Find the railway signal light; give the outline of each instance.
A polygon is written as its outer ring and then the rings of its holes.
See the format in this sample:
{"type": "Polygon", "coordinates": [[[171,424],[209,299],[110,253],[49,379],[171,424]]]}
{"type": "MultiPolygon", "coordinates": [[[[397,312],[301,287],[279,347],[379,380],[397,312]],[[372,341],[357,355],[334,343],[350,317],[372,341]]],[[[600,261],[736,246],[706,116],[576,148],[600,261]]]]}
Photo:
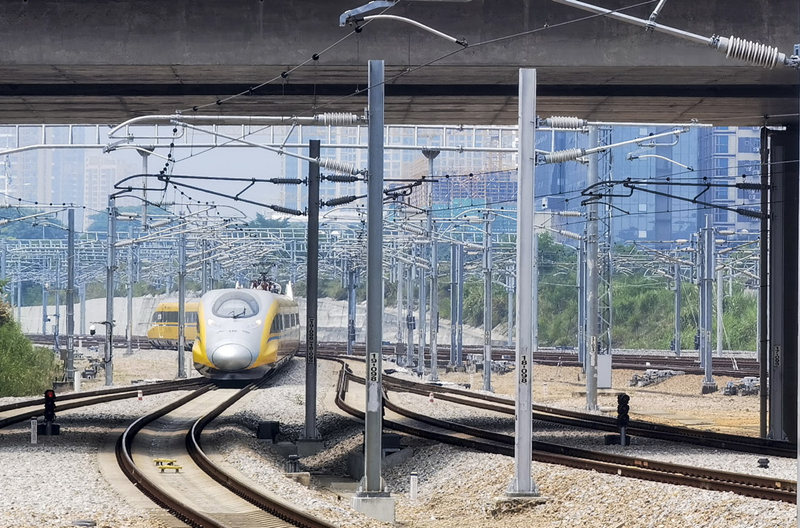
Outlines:
{"type": "Polygon", "coordinates": [[[95,325],[92,325],[89,327],[90,335],[95,335],[96,333],[96,329],[95,325]]]}
{"type": "Polygon", "coordinates": [[[53,422],[56,416],[55,413],[56,407],[55,403],[56,395],[54,390],[49,389],[44,392],[44,418],[46,422],[53,422]]]}
{"type": "Polygon", "coordinates": [[[617,408],[617,415],[618,413],[617,421],[620,428],[625,427],[629,424],[630,420],[629,414],[630,408],[629,404],[630,396],[624,393],[622,393],[617,396],[618,403],[617,408]]]}

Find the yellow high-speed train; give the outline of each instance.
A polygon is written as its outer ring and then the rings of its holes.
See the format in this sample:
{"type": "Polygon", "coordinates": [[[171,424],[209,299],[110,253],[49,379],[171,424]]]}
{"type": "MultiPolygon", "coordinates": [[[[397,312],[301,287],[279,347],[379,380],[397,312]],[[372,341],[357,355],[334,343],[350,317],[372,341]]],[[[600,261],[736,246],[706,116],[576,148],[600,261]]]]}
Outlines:
{"type": "Polygon", "coordinates": [[[205,377],[224,380],[259,379],[281,359],[298,351],[301,334],[301,326],[297,302],[293,298],[256,288],[244,289],[215,289],[203,295],[198,305],[198,335],[192,348],[194,367],[205,377]]]}
{"type": "MultiPolygon", "coordinates": [[[[157,306],[151,320],[151,325],[147,332],[147,336],[152,344],[160,348],[173,348],[177,346],[178,336],[178,302],[161,302],[157,306]]],[[[184,313],[185,318],[184,337],[186,345],[190,346],[197,336],[197,314],[199,302],[185,302],[184,313]]]]}

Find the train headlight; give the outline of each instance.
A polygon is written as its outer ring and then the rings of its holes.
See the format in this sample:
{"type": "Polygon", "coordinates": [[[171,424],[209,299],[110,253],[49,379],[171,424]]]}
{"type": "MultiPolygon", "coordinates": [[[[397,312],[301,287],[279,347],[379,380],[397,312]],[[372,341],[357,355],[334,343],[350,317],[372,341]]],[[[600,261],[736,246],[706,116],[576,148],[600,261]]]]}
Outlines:
{"type": "Polygon", "coordinates": [[[219,346],[214,350],[210,358],[215,367],[221,370],[228,371],[240,370],[249,367],[253,360],[250,350],[245,346],[238,343],[228,343],[219,346]]]}

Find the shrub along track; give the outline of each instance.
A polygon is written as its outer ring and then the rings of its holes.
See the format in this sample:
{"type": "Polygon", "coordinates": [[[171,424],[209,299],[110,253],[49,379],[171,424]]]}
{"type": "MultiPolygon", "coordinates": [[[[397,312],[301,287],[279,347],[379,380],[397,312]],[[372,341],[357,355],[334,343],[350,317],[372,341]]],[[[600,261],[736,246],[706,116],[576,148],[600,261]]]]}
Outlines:
{"type": "MultiPolygon", "coordinates": [[[[541,462],[550,463],[653,481],[690,486],[711,490],[726,491],[757,498],[796,503],[796,483],[792,481],[719,471],[649,460],[637,457],[629,457],[572,448],[563,445],[533,442],[533,460],[541,462]]],[[[482,451],[514,456],[514,437],[425,416],[394,404],[387,396],[384,400],[384,408],[388,411],[383,422],[385,427],[441,442],[482,451]]],[[[337,388],[336,404],[344,411],[363,420],[364,413],[346,402],[349,382],[364,384],[364,379],[353,374],[347,367],[343,365],[337,388]]],[[[395,378],[384,376],[384,391],[398,390],[411,392],[405,382],[397,383],[395,378]]],[[[417,384],[425,387],[423,394],[438,392],[441,400],[447,391],[435,391],[435,386],[417,384]]],[[[463,394],[460,403],[469,404],[463,394]]],[[[486,410],[486,405],[477,405],[486,410]]]]}

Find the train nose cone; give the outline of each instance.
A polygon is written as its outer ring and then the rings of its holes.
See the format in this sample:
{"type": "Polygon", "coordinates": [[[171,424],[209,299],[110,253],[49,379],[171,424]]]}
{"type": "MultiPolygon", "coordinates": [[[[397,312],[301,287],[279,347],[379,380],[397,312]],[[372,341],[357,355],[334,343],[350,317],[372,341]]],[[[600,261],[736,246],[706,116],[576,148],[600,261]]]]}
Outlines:
{"type": "Polygon", "coordinates": [[[242,345],[234,343],[230,343],[221,345],[214,350],[211,359],[214,364],[218,369],[226,371],[234,371],[243,369],[248,367],[252,362],[251,354],[248,348],[242,345]]]}

